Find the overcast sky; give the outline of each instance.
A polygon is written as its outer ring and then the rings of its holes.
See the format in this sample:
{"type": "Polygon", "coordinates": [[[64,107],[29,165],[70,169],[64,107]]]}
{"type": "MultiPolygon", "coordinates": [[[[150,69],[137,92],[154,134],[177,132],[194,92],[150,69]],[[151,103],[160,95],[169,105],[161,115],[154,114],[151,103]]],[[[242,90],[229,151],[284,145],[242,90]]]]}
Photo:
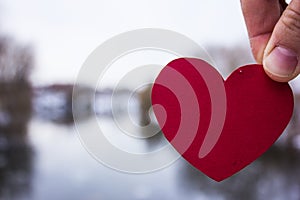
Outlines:
{"type": "Polygon", "coordinates": [[[100,0],[95,1],[89,0],[82,0],[78,1],[70,0],[30,0],[22,1],[0,0],[0,24],[1,32],[11,35],[20,42],[32,44],[35,50],[36,62],[36,68],[33,74],[32,78],[35,83],[68,82],[74,81],[82,64],[87,57],[96,47],[109,38],[122,32],[140,28],[158,28],[169,29],[183,34],[202,45],[207,46],[211,44],[231,46],[243,43],[247,45],[247,35],[240,7],[240,0],[234,0],[223,1],[217,0],[100,0]]]}

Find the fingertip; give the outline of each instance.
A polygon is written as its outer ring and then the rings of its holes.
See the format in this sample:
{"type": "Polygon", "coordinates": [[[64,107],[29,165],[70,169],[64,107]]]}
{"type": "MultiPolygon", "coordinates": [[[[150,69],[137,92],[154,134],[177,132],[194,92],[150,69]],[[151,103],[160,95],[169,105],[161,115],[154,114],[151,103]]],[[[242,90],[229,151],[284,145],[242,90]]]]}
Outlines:
{"type": "Polygon", "coordinates": [[[299,72],[300,70],[299,70],[293,74],[289,76],[282,76],[269,71],[269,69],[264,66],[266,65],[263,65],[265,73],[273,80],[277,82],[288,82],[296,78],[299,74],[299,72]]]}
{"type": "Polygon", "coordinates": [[[292,80],[299,75],[300,69],[300,40],[299,35],[300,29],[298,23],[300,19],[300,15],[298,13],[300,10],[300,1],[292,1],[284,11],[276,25],[264,52],[263,65],[266,72],[270,77],[272,79],[279,82],[287,82],[292,80]]]}
{"type": "Polygon", "coordinates": [[[250,38],[250,42],[252,54],[257,63],[262,64],[263,62],[263,60],[265,49],[269,40],[271,36],[271,33],[267,33],[267,34],[260,35],[252,38],[250,38]]]}
{"type": "Polygon", "coordinates": [[[269,71],[268,70],[268,69],[264,67],[264,69],[267,75],[273,80],[277,82],[289,82],[291,79],[288,77],[282,77],[272,73],[269,71]]]}
{"type": "Polygon", "coordinates": [[[298,66],[298,58],[297,54],[293,51],[289,49],[282,47],[277,46],[267,55],[265,57],[263,61],[263,65],[266,72],[273,80],[280,82],[287,82],[291,80],[297,76],[299,67],[298,66]]]}

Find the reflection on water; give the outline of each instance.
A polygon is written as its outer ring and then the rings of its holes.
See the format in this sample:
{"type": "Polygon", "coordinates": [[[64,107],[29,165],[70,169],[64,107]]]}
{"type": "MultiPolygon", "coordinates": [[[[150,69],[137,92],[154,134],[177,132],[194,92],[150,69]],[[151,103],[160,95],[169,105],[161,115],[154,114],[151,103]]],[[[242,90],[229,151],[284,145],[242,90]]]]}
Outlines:
{"type": "Polygon", "coordinates": [[[300,152],[275,146],[274,146],[266,152],[262,157],[240,172],[232,177],[220,183],[217,183],[206,177],[202,173],[185,163],[182,167],[182,172],[180,175],[178,183],[183,182],[187,184],[182,190],[187,193],[190,193],[196,191],[202,191],[205,196],[214,197],[218,199],[247,199],[251,200],[253,199],[257,200],[262,199],[300,199],[300,152]]]}
{"type": "MultiPolygon", "coordinates": [[[[23,92],[31,89],[21,89],[19,85],[16,93],[11,85],[8,90],[1,86],[0,99],[0,199],[28,199],[35,200],[70,199],[74,200],[123,199],[198,199],[283,199],[296,200],[300,199],[300,153],[296,145],[289,145],[291,140],[293,144],[298,144],[299,133],[298,116],[293,117],[294,122],[278,143],[259,159],[234,176],[220,183],[215,182],[210,179],[181,159],[170,166],[157,172],[141,175],[122,173],[104,166],[93,159],[80,143],[70,116],[70,93],[64,93],[71,88],[53,86],[46,88],[41,88],[33,92],[34,117],[31,117],[31,92],[23,92]]],[[[109,108],[109,91],[98,93],[96,99],[100,107],[96,109],[107,136],[114,144],[126,147],[131,151],[153,151],[165,145],[166,141],[161,133],[147,139],[143,140],[130,137],[119,130],[118,126],[114,125],[115,121],[109,108]]],[[[78,112],[82,112],[82,123],[88,123],[92,107],[87,99],[91,97],[89,90],[83,88],[76,100],[78,104],[85,103],[82,107],[78,108],[78,112]]],[[[142,116],[146,112],[138,109],[148,106],[143,104],[138,105],[138,99],[143,97],[138,97],[133,101],[131,117],[140,118],[148,123],[150,118],[142,116]]],[[[126,91],[121,91],[118,114],[122,123],[129,123],[129,117],[124,114],[122,110],[126,91]]],[[[146,136],[152,133],[139,133],[146,136]]]]}

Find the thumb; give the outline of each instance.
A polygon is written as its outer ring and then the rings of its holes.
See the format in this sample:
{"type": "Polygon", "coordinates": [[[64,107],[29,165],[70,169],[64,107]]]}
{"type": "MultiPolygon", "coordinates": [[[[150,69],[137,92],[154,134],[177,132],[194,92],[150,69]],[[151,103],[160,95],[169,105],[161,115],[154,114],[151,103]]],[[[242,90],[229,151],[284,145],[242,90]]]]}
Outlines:
{"type": "Polygon", "coordinates": [[[264,54],[263,62],[264,68],[266,72],[273,80],[281,82],[287,82],[293,79],[299,74],[300,70],[300,64],[299,60],[300,54],[300,0],[292,0],[288,6],[283,13],[275,27],[270,39],[266,47],[264,54]]]}

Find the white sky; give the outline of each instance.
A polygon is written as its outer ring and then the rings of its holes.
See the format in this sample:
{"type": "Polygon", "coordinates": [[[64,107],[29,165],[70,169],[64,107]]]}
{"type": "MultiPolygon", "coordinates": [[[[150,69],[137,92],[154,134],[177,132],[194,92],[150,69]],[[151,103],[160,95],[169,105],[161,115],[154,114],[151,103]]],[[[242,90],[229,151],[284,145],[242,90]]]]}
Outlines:
{"type": "Polygon", "coordinates": [[[82,64],[89,54],[100,44],[111,37],[120,33],[131,30],[141,28],[158,28],[169,29],[183,34],[187,36],[200,44],[205,46],[209,44],[226,45],[234,45],[248,42],[247,35],[240,7],[240,0],[229,0],[225,1],[215,0],[99,0],[80,0],[76,1],[72,0],[30,0],[22,1],[0,0],[0,25],[1,31],[10,35],[21,42],[32,44],[35,50],[36,62],[36,67],[34,72],[32,78],[35,83],[43,84],[55,82],[70,82],[74,81],[82,64]]]}

